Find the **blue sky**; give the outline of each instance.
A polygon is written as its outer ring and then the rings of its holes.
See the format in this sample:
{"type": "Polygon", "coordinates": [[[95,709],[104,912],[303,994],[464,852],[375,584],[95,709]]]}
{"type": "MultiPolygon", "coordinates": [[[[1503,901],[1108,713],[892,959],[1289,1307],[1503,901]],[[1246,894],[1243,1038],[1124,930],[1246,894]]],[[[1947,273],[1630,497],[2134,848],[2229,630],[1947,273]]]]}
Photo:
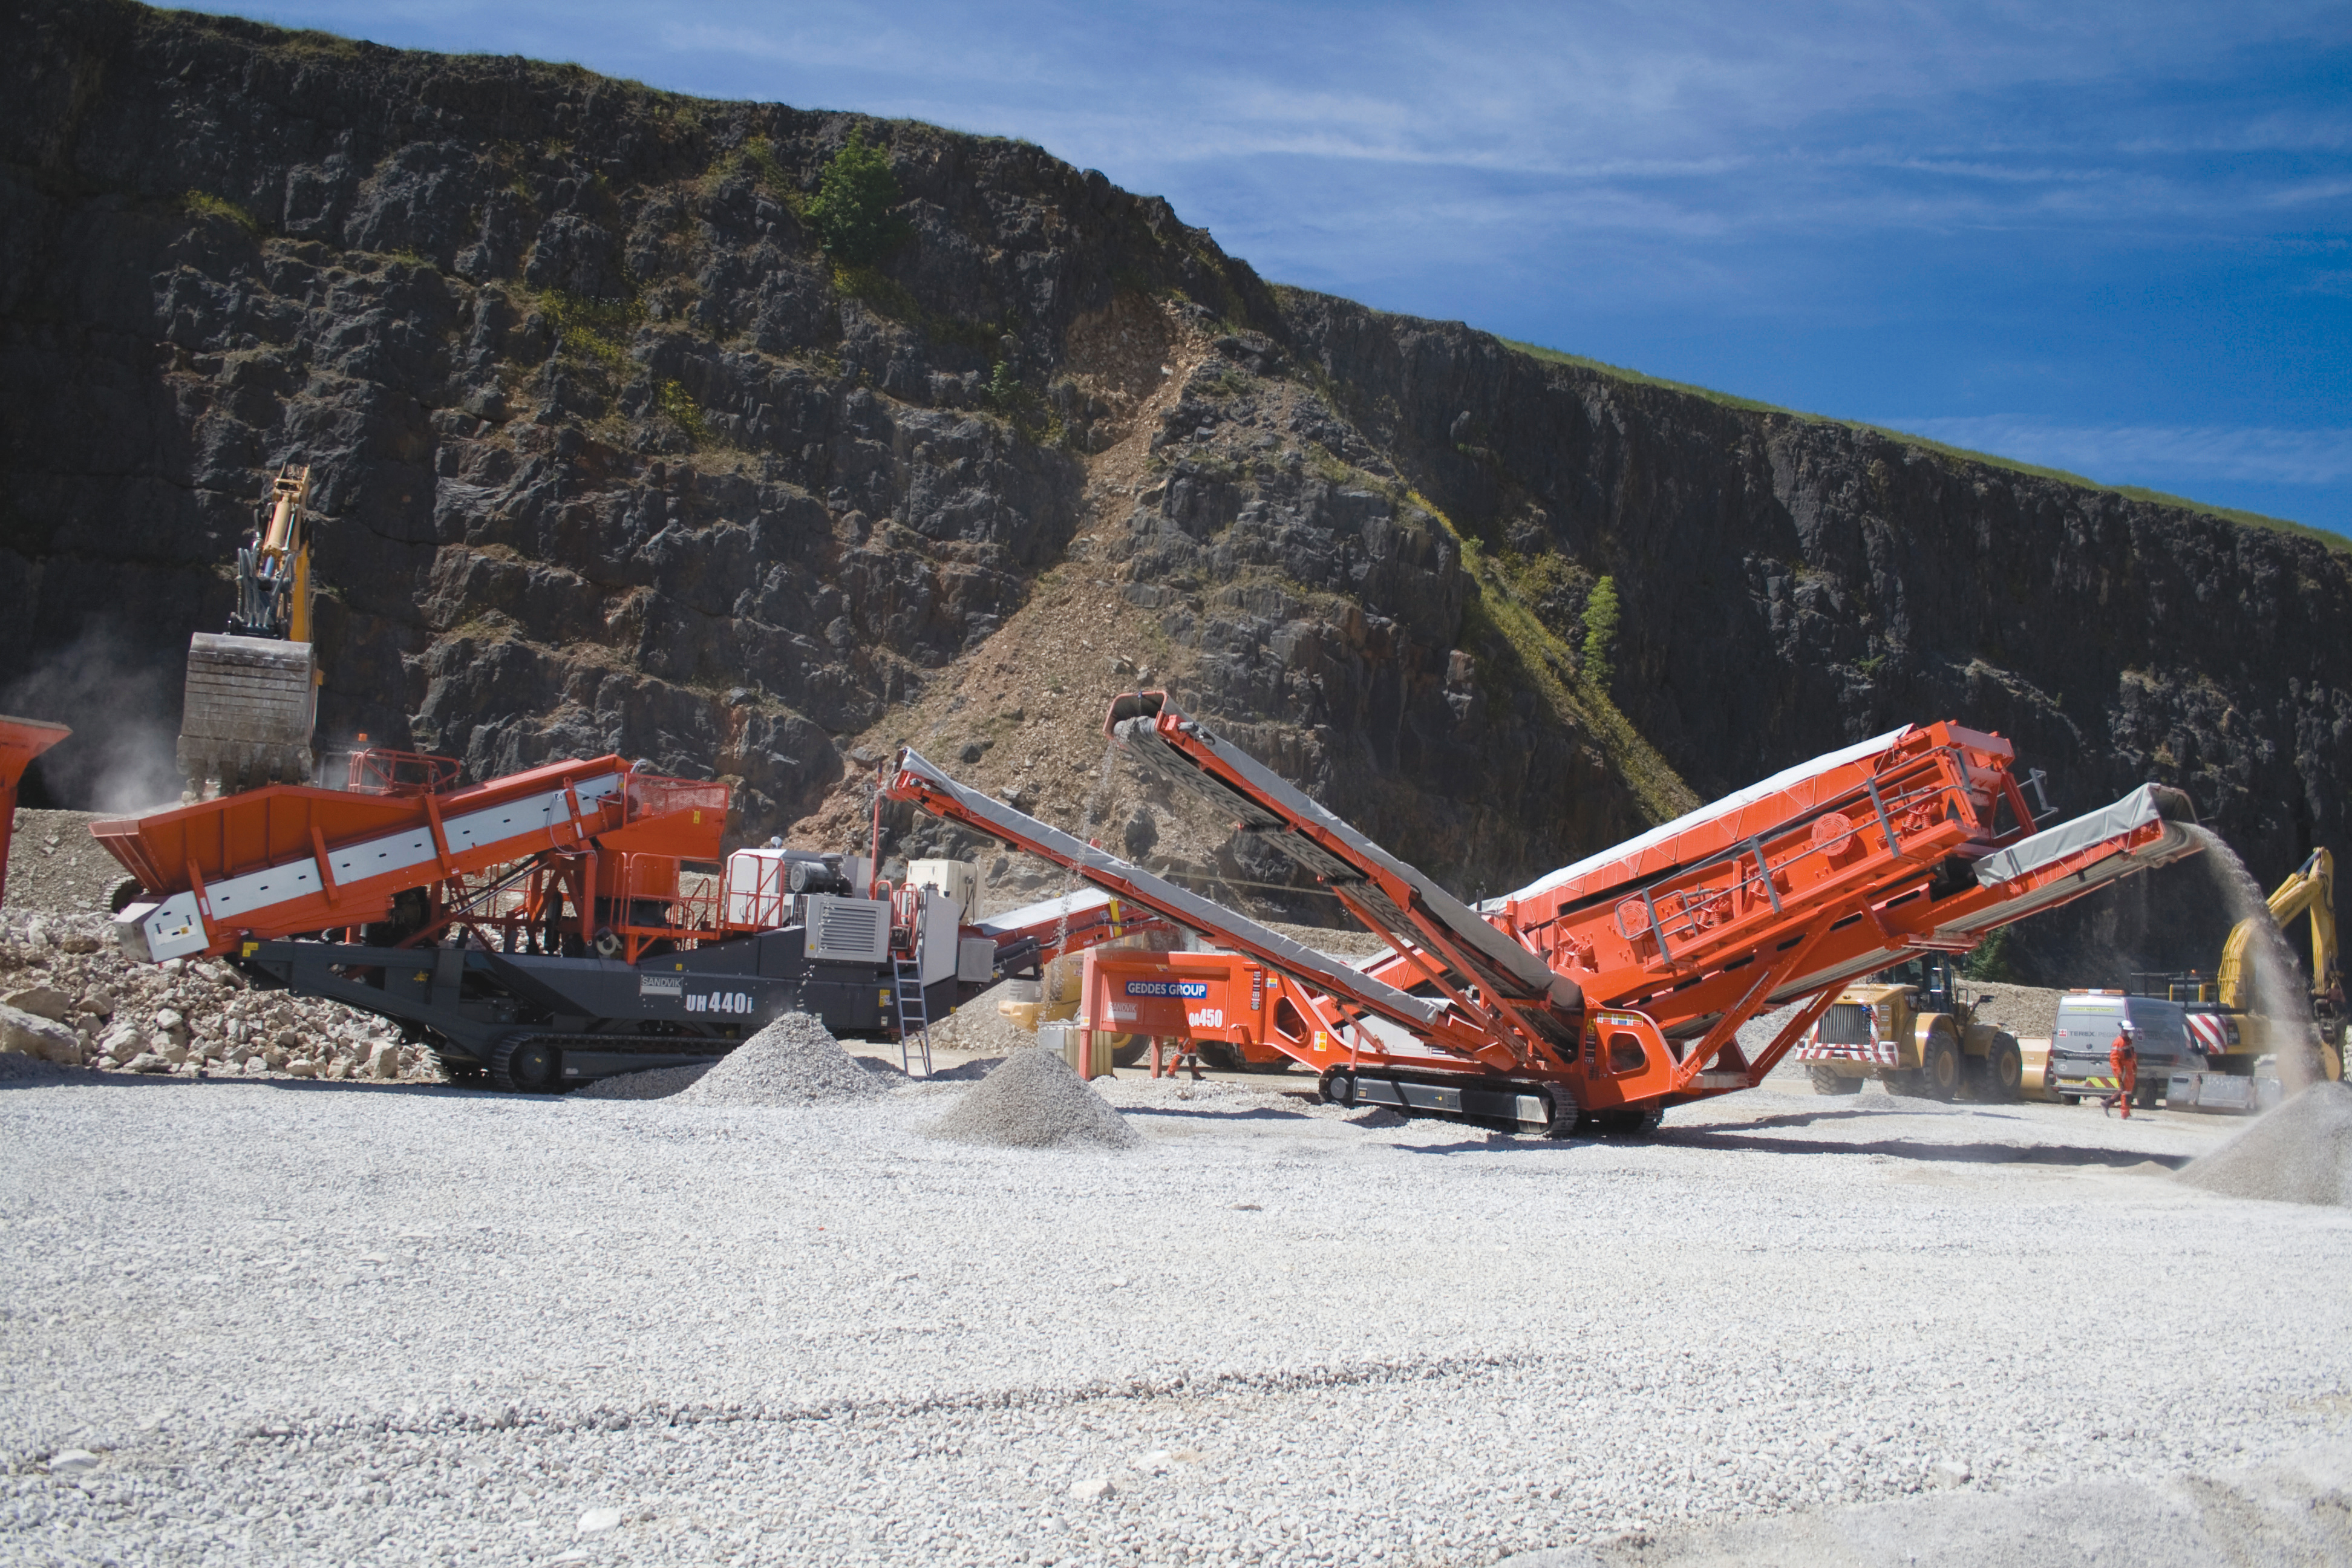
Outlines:
{"type": "Polygon", "coordinates": [[[1265,276],[1811,412],[1876,422],[2024,460],[2352,532],[2352,4],[2044,3],[1482,5],[753,4],[739,0],[297,1],[230,10],[403,46],[562,58],[677,90],[900,116],[1030,140],[1133,191],[1160,194],[1265,276]]]}

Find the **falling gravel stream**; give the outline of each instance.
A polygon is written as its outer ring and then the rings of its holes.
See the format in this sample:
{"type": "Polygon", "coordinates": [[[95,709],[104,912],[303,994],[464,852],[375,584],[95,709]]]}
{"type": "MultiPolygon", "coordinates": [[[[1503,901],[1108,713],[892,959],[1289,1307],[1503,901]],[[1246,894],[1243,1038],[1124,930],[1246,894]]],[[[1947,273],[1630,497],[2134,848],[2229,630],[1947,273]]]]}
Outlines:
{"type": "Polygon", "coordinates": [[[2290,1093],[2308,1086],[2315,1078],[2318,1034],[2307,987],[2282,931],[2270,914],[2265,894],[2234,850],[2218,835],[2199,825],[2187,829],[2205,848],[2204,858],[2233,922],[2252,921],[2252,934],[2246,952],[2252,1002],[2250,1013],[2265,1020],[2271,1034],[2271,1049],[2277,1053],[2282,1082],[2290,1093]],[[2303,1048],[2279,1048],[2301,1042],[2303,1048]]]}

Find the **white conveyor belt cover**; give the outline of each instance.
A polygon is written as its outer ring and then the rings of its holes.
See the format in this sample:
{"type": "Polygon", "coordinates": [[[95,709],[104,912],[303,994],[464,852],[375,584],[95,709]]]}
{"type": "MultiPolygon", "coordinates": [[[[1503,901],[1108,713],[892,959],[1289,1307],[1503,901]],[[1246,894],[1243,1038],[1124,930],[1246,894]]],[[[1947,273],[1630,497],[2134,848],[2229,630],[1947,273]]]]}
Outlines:
{"type": "MultiPolygon", "coordinates": [[[[1509,902],[1533,898],[1637,855],[1693,828],[1772,795],[1796,788],[1811,778],[1858,760],[1887,751],[1912,731],[1909,725],[1792,767],[1577,862],[1551,872],[1513,893],[1488,901],[1482,907],[1500,912],[1509,902]]],[[[1597,896],[1604,888],[1585,889],[1586,896],[1597,896]]]]}
{"type": "Polygon", "coordinates": [[[2098,845],[2121,838],[2144,826],[2181,816],[2187,797],[2164,786],[2149,783],[2111,805],[2027,837],[2009,848],[1979,859],[1972,868],[1980,886],[1994,887],[2098,845]]]}
{"type": "Polygon", "coordinates": [[[1041,900],[973,922],[975,929],[993,936],[1005,936],[1064,920],[1077,920],[1102,910],[1114,900],[1115,895],[1098,888],[1087,888],[1064,895],[1041,900]]]}

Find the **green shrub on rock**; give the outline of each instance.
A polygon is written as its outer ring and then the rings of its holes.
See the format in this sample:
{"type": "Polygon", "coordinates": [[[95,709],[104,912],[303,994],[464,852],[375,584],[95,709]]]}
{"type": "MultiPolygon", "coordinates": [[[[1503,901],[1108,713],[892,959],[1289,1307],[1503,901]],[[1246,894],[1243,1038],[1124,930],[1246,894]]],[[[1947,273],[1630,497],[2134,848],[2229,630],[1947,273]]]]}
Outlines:
{"type": "Polygon", "coordinates": [[[842,150],[828,163],[821,177],[819,194],[807,205],[806,216],[825,253],[838,264],[852,268],[873,266],[880,261],[907,239],[909,226],[891,210],[902,198],[884,150],[866,144],[861,132],[853,132],[842,150]]]}

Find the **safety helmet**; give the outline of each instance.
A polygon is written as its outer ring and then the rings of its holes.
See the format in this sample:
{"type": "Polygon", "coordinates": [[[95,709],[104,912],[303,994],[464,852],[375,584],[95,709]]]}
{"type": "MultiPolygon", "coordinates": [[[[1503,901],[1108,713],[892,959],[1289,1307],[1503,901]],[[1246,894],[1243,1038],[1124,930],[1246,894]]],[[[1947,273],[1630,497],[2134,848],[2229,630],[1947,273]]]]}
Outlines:
{"type": "Polygon", "coordinates": [[[2131,1022],[2126,1019],[2121,1026],[2121,1032],[2127,1036],[2137,1034],[2136,1026],[2131,1022]]]}

